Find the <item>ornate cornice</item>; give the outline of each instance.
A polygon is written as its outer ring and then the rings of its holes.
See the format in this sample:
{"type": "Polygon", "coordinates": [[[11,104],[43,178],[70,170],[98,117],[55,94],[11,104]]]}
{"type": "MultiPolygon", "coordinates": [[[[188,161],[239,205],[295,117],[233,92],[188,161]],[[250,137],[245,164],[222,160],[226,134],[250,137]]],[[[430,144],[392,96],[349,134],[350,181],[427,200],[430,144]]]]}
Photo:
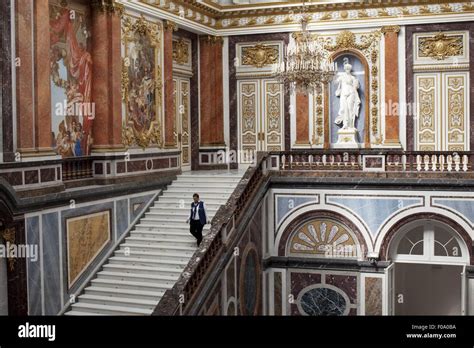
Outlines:
{"type": "MultiPolygon", "coordinates": [[[[274,28],[279,26],[298,25],[301,16],[299,2],[290,1],[279,3],[267,4],[264,9],[261,4],[255,6],[251,5],[223,6],[215,4],[210,5],[209,1],[199,2],[195,0],[186,1],[178,0],[168,0],[152,4],[145,0],[139,0],[138,4],[154,7],[167,12],[182,19],[183,18],[217,31],[270,27],[274,28]]],[[[445,0],[429,1],[415,0],[408,4],[401,5],[398,0],[387,0],[382,3],[375,3],[369,0],[340,3],[331,2],[312,4],[308,4],[308,12],[310,16],[310,25],[323,22],[340,23],[358,21],[410,18],[445,15],[474,13],[474,2],[445,0]]]]}

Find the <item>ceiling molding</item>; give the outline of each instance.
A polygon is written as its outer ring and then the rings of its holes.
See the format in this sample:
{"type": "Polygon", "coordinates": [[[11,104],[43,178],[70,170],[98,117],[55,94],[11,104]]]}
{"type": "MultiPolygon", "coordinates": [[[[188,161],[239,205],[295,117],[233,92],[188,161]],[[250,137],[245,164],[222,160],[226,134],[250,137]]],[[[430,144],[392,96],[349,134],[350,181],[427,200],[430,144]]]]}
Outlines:
{"type": "MultiPolygon", "coordinates": [[[[235,5],[229,6],[214,4],[210,7],[211,0],[190,0],[186,1],[178,0],[140,0],[131,2],[123,0],[116,0],[127,8],[131,8],[142,13],[147,13],[176,22],[180,27],[200,33],[221,36],[251,34],[266,32],[289,32],[301,29],[299,22],[301,16],[299,11],[288,12],[301,2],[287,1],[282,3],[267,5],[264,9],[245,10],[250,5],[235,5]],[[231,12],[223,12],[222,8],[232,8],[231,12]]],[[[355,2],[351,0],[327,1],[321,0],[324,4],[313,2],[309,12],[311,16],[309,27],[312,31],[327,28],[347,28],[360,27],[362,20],[365,27],[372,27],[389,24],[405,25],[451,21],[455,22],[472,20],[474,12],[474,1],[424,0],[413,0],[410,4],[398,5],[399,0],[384,0],[382,4],[376,3],[372,0],[364,0],[355,2]]],[[[258,4],[259,8],[264,4],[258,4]]]]}

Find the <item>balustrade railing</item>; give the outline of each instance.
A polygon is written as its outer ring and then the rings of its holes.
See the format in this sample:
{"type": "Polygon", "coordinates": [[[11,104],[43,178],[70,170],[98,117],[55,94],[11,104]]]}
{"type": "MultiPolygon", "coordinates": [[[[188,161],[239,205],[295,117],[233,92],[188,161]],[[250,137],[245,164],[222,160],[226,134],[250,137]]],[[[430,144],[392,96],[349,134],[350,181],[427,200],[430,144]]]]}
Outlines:
{"type": "Polygon", "coordinates": [[[62,166],[62,177],[63,181],[68,181],[73,180],[84,179],[93,177],[93,159],[85,157],[84,158],[78,157],[76,158],[69,158],[63,159],[62,166]]]}
{"type": "Polygon", "coordinates": [[[269,160],[276,159],[277,165],[268,169],[273,170],[280,170],[284,171],[289,170],[340,170],[363,171],[408,172],[473,172],[474,153],[468,152],[395,152],[341,151],[334,150],[324,151],[302,151],[294,150],[290,152],[280,152],[270,153],[269,160]]]}

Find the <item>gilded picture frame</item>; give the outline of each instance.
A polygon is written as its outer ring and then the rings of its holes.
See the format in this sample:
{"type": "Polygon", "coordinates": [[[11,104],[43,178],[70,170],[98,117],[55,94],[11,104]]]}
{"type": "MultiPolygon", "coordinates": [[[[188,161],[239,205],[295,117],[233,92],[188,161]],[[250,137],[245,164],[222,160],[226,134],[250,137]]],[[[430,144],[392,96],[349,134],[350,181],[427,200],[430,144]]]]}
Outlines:
{"type": "Polygon", "coordinates": [[[162,48],[162,42],[163,30],[161,22],[152,22],[146,19],[143,15],[139,18],[128,15],[122,15],[122,45],[123,49],[122,66],[122,96],[125,112],[122,130],[122,143],[127,147],[139,146],[144,149],[148,147],[163,147],[163,111],[162,48]]]}

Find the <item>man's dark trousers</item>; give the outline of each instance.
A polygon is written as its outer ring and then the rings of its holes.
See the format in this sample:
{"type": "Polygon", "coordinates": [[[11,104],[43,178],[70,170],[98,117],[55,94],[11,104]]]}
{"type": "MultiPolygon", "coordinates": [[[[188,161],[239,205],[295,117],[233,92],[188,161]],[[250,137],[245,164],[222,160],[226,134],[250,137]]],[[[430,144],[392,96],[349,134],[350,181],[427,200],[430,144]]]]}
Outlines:
{"type": "Polygon", "coordinates": [[[197,240],[197,244],[199,245],[203,239],[202,232],[204,226],[205,225],[201,224],[200,220],[196,220],[192,219],[190,222],[190,232],[197,240]]]}

